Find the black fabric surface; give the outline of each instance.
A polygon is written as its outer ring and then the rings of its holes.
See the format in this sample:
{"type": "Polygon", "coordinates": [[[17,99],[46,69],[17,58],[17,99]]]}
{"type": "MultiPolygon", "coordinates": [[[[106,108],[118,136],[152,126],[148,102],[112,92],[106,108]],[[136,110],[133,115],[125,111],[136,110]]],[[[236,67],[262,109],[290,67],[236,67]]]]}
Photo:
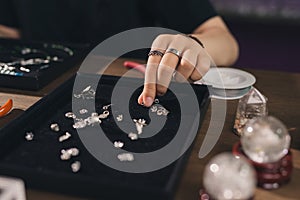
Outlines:
{"type": "Polygon", "coordinates": [[[0,39],[0,63],[12,63],[16,61],[24,60],[24,61],[32,59],[47,59],[47,57],[57,57],[58,61],[51,60],[49,63],[43,64],[28,65],[23,66],[31,71],[25,72],[20,70],[21,65],[19,64],[11,65],[15,68],[14,72],[18,73],[22,73],[22,76],[12,75],[1,73],[0,76],[0,86],[3,87],[31,90],[36,90],[40,89],[53,80],[57,78],[58,75],[66,71],[71,68],[75,67],[80,64],[84,57],[87,53],[90,48],[88,44],[66,44],[56,43],[38,42],[22,40],[0,39]],[[26,49],[30,49],[35,52],[23,54],[21,53],[26,49]],[[63,48],[66,48],[72,51],[64,51],[63,48]]]}
{"type": "MultiPolygon", "coordinates": [[[[0,173],[23,178],[28,186],[30,187],[52,191],[103,199],[117,199],[121,198],[130,199],[172,199],[177,184],[184,166],[185,161],[189,154],[189,150],[178,160],[170,165],[160,170],[152,172],[136,174],[121,172],[108,167],[101,163],[90,154],[80,140],[76,130],[72,128],[73,120],[69,119],[64,116],[66,112],[71,111],[72,85],[72,80],[68,82],[46,97],[28,110],[19,118],[12,122],[0,131],[0,173]],[[71,160],[65,161],[60,160],[60,153],[61,149],[66,149],[72,147],[77,147],[80,151],[79,156],[71,158],[71,160]],[[79,160],[82,166],[80,171],[75,175],[71,170],[70,165],[74,160],[79,160]],[[58,137],[66,131],[70,132],[73,135],[70,139],[62,143],[58,142],[58,137]],[[26,141],[24,138],[26,131],[32,131],[34,134],[34,141],[26,141]],[[60,127],[60,132],[57,133],[50,130],[50,124],[57,122],[60,127]]],[[[161,148],[172,140],[176,133],[182,117],[187,117],[191,119],[195,118],[195,113],[191,110],[184,116],[181,115],[179,103],[170,90],[165,96],[159,98],[161,104],[170,111],[165,125],[158,134],[150,138],[145,138],[135,141],[131,141],[116,125],[114,119],[111,115],[106,119],[104,119],[101,125],[106,135],[111,141],[120,140],[125,143],[124,149],[134,152],[148,152],[161,148]]],[[[96,108],[97,113],[103,113],[102,106],[110,103],[111,93],[118,78],[109,76],[105,76],[104,80],[97,89],[96,108]]],[[[148,108],[136,104],[136,100],[142,88],[138,88],[131,97],[129,106],[132,119],[144,117],[149,124],[148,108]]],[[[192,86],[197,95],[201,109],[201,120],[208,104],[208,91],[206,86],[192,86]]],[[[84,102],[81,107],[85,108],[84,102]]],[[[78,100],[80,104],[83,100],[78,100]]]]}

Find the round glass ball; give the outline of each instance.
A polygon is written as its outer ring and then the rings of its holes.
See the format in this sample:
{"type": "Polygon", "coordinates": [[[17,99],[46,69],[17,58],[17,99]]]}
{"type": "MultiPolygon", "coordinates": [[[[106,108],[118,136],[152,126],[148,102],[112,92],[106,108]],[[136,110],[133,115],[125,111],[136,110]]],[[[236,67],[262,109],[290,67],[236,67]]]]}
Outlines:
{"type": "Polygon", "coordinates": [[[281,121],[271,116],[255,118],[248,122],[244,128],[243,132],[241,136],[241,142],[244,153],[253,161],[259,163],[270,163],[278,161],[288,153],[290,145],[290,141],[291,139],[286,127],[281,121]]]}
{"type": "Polygon", "coordinates": [[[229,200],[233,199],[238,200],[245,199],[249,199],[254,196],[254,192],[256,187],[256,175],[253,166],[248,163],[244,158],[235,156],[230,153],[221,153],[210,160],[208,164],[206,165],[203,176],[203,184],[206,191],[212,199],[223,200],[229,200]]]}

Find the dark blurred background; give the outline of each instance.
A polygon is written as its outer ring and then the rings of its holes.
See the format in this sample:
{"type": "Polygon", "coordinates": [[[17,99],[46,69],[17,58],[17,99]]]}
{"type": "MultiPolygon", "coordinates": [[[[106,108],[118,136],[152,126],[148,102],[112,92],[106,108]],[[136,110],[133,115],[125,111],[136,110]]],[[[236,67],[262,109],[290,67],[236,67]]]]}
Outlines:
{"type": "Polygon", "coordinates": [[[219,14],[223,17],[239,42],[240,48],[240,58],[234,66],[246,68],[252,68],[276,70],[295,72],[300,72],[300,0],[211,0],[219,14]]]}

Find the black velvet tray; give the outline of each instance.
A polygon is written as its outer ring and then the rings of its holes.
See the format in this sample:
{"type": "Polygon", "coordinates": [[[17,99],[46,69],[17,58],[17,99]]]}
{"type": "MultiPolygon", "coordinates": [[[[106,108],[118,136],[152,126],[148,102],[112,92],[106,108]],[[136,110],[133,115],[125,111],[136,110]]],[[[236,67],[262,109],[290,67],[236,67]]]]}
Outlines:
{"type": "MultiPolygon", "coordinates": [[[[177,160],[166,167],[156,171],[144,173],[130,173],[118,171],[103,164],[93,157],[81,142],[76,129],[72,128],[73,120],[66,118],[64,114],[72,109],[71,101],[73,93],[74,77],[42,99],[15,120],[0,130],[0,174],[22,178],[26,182],[26,187],[98,199],[159,199],[163,200],[173,199],[177,185],[190,152],[191,147],[177,160]],[[80,155],[67,161],[60,160],[60,150],[76,146],[80,151],[80,155]],[[81,161],[81,170],[76,173],[71,172],[70,164],[76,160],[81,161]],[[66,131],[70,132],[73,136],[68,140],[60,143],[57,138],[66,131]],[[56,133],[50,130],[49,125],[56,121],[60,126],[60,132],[56,133]],[[24,137],[27,131],[32,131],[35,135],[33,141],[26,141],[24,137]]],[[[200,121],[194,121],[196,113],[193,113],[193,109],[184,114],[181,113],[178,100],[171,91],[162,97],[158,97],[160,104],[170,111],[165,125],[156,136],[132,141],[116,126],[115,118],[111,115],[100,124],[106,135],[111,141],[120,140],[125,143],[124,149],[134,152],[148,152],[161,148],[174,138],[182,116],[190,120],[192,125],[200,126],[210,100],[207,86],[193,85],[192,87],[197,97],[201,113],[200,121]]],[[[110,103],[111,94],[119,77],[109,76],[102,76],[96,91],[96,112],[102,113],[102,106],[110,103]]],[[[129,103],[131,119],[144,118],[149,123],[149,108],[138,105],[136,100],[141,91],[142,86],[132,94],[129,103]]],[[[97,78],[96,75],[79,75],[84,82],[97,78]]],[[[138,82],[142,85],[144,80],[128,78],[128,83],[138,82]]],[[[86,100],[78,99],[78,103],[84,108],[86,100]]],[[[184,98],[191,98],[183,91],[178,95],[184,98]]],[[[123,87],[127,87],[126,83],[123,87]]]]}
{"type": "Polygon", "coordinates": [[[24,66],[28,71],[20,70],[21,64],[14,64],[14,74],[8,74],[7,70],[2,71],[0,67],[0,87],[4,87],[31,90],[38,90],[56,78],[62,73],[75,66],[80,64],[84,57],[88,52],[89,48],[89,44],[64,44],[43,42],[29,41],[6,39],[0,39],[0,66],[4,63],[10,63],[22,60],[27,60],[34,58],[40,58],[44,59],[48,57],[57,58],[57,60],[52,60],[48,63],[24,66]]]}

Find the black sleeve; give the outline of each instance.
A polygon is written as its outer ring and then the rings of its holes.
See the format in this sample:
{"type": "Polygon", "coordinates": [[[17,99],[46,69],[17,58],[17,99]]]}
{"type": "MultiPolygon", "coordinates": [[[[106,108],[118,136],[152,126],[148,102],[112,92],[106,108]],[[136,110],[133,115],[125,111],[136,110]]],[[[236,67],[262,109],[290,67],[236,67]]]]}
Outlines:
{"type": "Polygon", "coordinates": [[[0,0],[0,24],[3,25],[11,27],[17,28],[18,26],[15,13],[17,11],[15,10],[14,9],[14,0],[0,0]]]}
{"type": "Polygon", "coordinates": [[[155,17],[156,21],[163,27],[173,29],[185,33],[190,33],[197,28],[197,27],[208,19],[217,15],[216,11],[208,0],[153,0],[151,5],[155,4],[155,8],[153,10],[152,17],[155,17]]]}

